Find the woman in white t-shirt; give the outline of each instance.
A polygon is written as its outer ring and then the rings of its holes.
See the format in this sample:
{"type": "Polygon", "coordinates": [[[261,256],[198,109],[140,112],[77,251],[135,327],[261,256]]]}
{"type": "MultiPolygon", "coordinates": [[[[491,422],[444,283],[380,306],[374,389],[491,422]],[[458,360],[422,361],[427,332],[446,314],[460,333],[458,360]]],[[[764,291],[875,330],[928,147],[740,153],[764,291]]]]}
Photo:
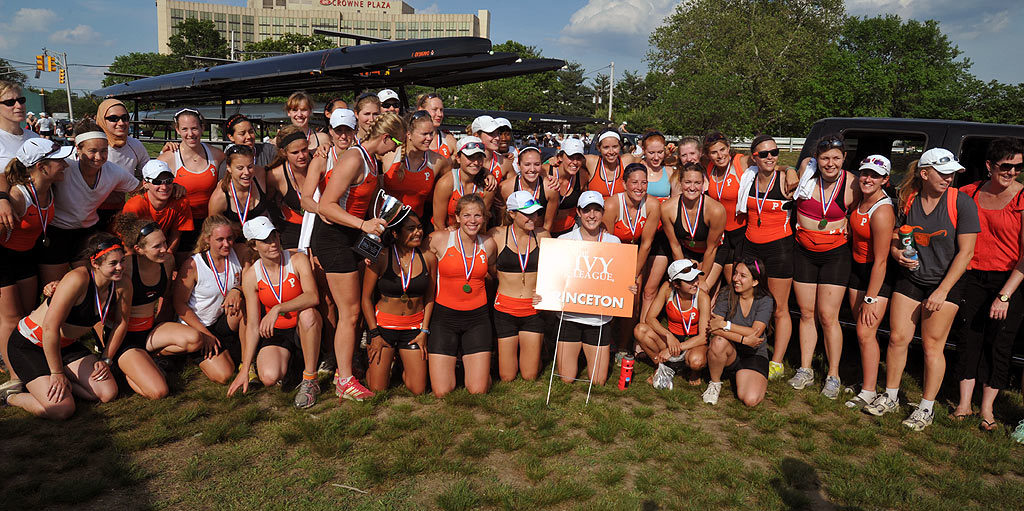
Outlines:
{"type": "MultiPolygon", "coordinates": [[[[0,79],[0,174],[14,156],[24,141],[33,138],[38,138],[37,134],[27,129],[23,129],[21,125],[26,119],[26,99],[21,93],[21,88],[18,84],[0,79]]],[[[5,196],[9,189],[5,180],[0,179],[0,228],[13,229],[18,221],[11,207],[10,200],[5,196]]]]}
{"type": "MultiPolygon", "coordinates": [[[[150,159],[147,151],[141,142],[133,137],[129,136],[131,116],[123,103],[114,99],[105,99],[98,107],[95,119],[98,126],[106,133],[108,142],[108,150],[107,161],[119,165],[130,172],[137,178],[141,178],[142,168],[150,159]]],[[[100,223],[104,225],[108,224],[112,216],[121,211],[125,202],[125,197],[121,194],[111,194],[99,208],[100,223]]]]}

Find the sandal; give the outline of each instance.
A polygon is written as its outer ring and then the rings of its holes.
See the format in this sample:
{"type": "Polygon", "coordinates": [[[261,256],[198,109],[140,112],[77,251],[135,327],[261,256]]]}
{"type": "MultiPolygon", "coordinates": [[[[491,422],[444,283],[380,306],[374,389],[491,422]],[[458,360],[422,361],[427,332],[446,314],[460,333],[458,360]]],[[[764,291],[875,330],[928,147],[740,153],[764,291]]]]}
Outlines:
{"type": "Polygon", "coordinates": [[[976,414],[972,410],[971,412],[960,414],[954,412],[949,414],[948,418],[955,422],[961,422],[965,419],[976,414]]]}
{"type": "Polygon", "coordinates": [[[984,420],[984,418],[981,422],[980,427],[983,431],[991,432],[997,429],[999,425],[997,421],[993,420],[993,421],[984,420]]]}

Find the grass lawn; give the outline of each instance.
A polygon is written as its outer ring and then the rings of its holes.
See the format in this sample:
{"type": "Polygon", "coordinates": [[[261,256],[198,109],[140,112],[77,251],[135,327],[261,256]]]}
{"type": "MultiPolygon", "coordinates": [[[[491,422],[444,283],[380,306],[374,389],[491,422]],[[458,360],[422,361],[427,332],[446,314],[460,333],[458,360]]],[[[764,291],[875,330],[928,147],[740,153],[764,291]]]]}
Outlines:
{"type": "MultiPolygon", "coordinates": [[[[133,395],[102,406],[83,405],[68,423],[48,423],[11,408],[0,409],[0,500],[7,509],[405,509],[866,509],[1021,509],[1024,505],[1024,458],[1005,428],[991,435],[978,431],[976,418],[954,424],[940,405],[935,425],[918,434],[899,425],[905,413],[878,418],[847,410],[812,390],[794,391],[783,382],[772,382],[765,403],[752,410],[740,405],[727,384],[717,407],[702,404],[700,391],[677,378],[674,391],[656,391],[642,381],[653,371],[638,363],[637,384],[622,393],[612,384],[595,389],[589,406],[585,405],[586,385],[555,383],[550,407],[544,405],[547,381],[496,383],[489,395],[471,396],[462,387],[442,400],[394,389],[365,403],[338,403],[331,393],[307,412],[293,409],[290,395],[272,387],[231,399],[190,366],[174,382],[172,396],[154,403],[133,395]]],[[[1011,394],[997,402],[998,410],[1021,410],[1020,394],[1011,394]]],[[[909,377],[903,389],[916,401],[920,394],[909,377]]]]}

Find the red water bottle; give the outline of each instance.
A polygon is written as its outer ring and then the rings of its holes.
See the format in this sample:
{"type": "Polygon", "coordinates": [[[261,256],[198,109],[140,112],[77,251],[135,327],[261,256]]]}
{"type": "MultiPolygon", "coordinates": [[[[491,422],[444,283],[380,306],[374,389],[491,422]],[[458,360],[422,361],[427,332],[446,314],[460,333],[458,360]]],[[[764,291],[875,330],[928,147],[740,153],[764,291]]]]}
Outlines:
{"type": "Polygon", "coordinates": [[[630,384],[632,379],[634,364],[634,356],[626,354],[621,360],[621,369],[618,384],[619,390],[625,390],[630,384]]]}

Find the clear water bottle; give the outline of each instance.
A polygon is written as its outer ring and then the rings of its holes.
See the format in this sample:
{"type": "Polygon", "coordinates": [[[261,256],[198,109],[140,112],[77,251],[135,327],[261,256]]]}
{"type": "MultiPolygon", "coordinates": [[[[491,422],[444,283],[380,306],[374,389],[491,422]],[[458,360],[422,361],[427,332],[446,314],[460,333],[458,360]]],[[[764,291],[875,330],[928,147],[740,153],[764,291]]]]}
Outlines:
{"type": "Polygon", "coordinates": [[[902,253],[905,258],[918,262],[918,266],[914,268],[916,270],[919,265],[919,259],[918,252],[914,246],[913,239],[913,228],[908,225],[902,225],[899,230],[898,235],[900,243],[903,248],[902,253]]]}

